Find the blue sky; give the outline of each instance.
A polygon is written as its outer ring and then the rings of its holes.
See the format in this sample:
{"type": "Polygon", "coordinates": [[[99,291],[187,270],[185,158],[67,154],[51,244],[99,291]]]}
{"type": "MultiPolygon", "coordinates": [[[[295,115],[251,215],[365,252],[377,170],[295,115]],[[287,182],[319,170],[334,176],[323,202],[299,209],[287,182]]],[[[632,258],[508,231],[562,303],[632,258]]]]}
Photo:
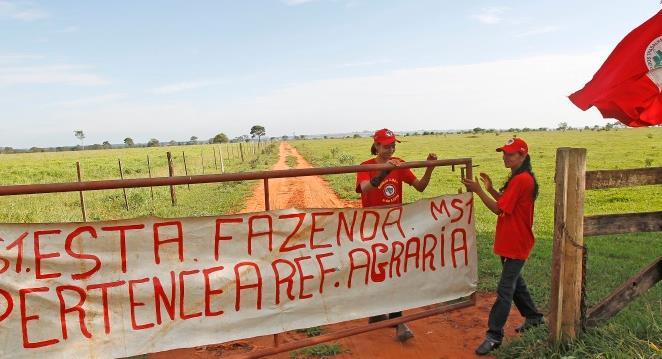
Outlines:
{"type": "Polygon", "coordinates": [[[220,1],[0,1],[0,146],[18,147],[72,145],[77,143],[72,131],[82,128],[87,136],[86,143],[121,143],[126,136],[142,143],[153,137],[163,141],[211,137],[221,131],[233,137],[248,133],[253,124],[265,125],[268,136],[349,132],[389,127],[397,131],[424,129],[451,129],[481,127],[552,127],[563,121],[575,126],[605,124],[595,109],[581,113],[565,97],[585,84],[624,35],[660,10],[659,1],[590,1],[513,1],[269,0],[220,1]]]}

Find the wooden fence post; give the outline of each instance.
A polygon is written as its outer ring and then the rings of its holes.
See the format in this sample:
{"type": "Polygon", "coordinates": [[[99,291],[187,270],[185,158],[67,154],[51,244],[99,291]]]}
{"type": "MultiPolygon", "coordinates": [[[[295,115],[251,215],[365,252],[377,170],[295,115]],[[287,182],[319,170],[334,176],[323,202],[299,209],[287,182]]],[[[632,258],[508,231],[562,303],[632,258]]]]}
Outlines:
{"type": "MultiPolygon", "coordinates": [[[[81,208],[83,220],[83,222],[86,222],[86,211],[85,207],[83,191],[79,191],[79,193],[81,208]]],[[[78,182],[82,182],[81,170],[80,163],[79,161],[76,162],[77,174],[78,182]]]]}
{"type": "Polygon", "coordinates": [[[202,174],[206,173],[205,172],[205,166],[204,159],[203,150],[201,147],[201,158],[202,174]]]}
{"type": "MultiPolygon", "coordinates": [[[[147,162],[148,172],[149,178],[152,178],[151,167],[150,158],[148,153],[147,158],[147,162]]],[[[154,187],[150,186],[150,193],[152,201],[153,201],[154,197],[153,192],[153,188],[154,187]]]]}
{"type": "MultiPolygon", "coordinates": [[[[174,171],[171,152],[167,152],[167,160],[168,164],[169,176],[172,177],[174,176],[174,171]]],[[[176,204],[176,191],[174,185],[170,185],[171,201],[173,206],[177,205],[176,204]]]]}
{"type": "Polygon", "coordinates": [[[225,172],[224,165],[224,158],[222,152],[222,148],[220,145],[218,149],[219,151],[221,166],[221,173],[223,173],[225,172]]]}
{"type": "Polygon", "coordinates": [[[555,180],[556,184],[554,218],[554,230],[552,264],[552,275],[549,323],[549,338],[552,343],[556,343],[575,339],[581,329],[582,311],[583,261],[583,231],[585,186],[586,158],[586,149],[576,148],[558,148],[557,154],[555,180]]]}
{"type": "MultiPolygon", "coordinates": [[[[127,194],[126,193],[126,188],[122,188],[125,201],[125,208],[127,211],[129,210],[127,194]]],[[[120,179],[124,180],[123,176],[123,173],[121,159],[118,159],[118,163],[119,169],[120,179]]]]}
{"type": "MultiPolygon", "coordinates": [[[[185,175],[188,176],[187,165],[186,160],[185,153],[186,152],[182,151],[183,161],[185,171],[185,175]]],[[[190,184],[187,184],[188,189],[190,190],[190,184]]]]}
{"type": "Polygon", "coordinates": [[[244,161],[244,156],[243,149],[241,141],[239,144],[239,148],[241,156],[241,160],[243,164],[244,161]]]}
{"type": "Polygon", "coordinates": [[[218,171],[218,165],[216,151],[216,149],[213,145],[212,148],[214,156],[214,162],[215,170],[218,171]]]}

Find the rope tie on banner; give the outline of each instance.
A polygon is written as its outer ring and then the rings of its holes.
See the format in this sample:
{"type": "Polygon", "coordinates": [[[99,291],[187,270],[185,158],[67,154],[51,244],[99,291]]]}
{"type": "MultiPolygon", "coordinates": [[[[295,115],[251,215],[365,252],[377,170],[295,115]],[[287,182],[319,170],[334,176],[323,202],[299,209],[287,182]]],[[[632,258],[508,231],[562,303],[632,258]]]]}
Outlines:
{"type": "Polygon", "coordinates": [[[580,311],[580,322],[581,330],[584,331],[586,330],[587,311],[586,294],[586,271],[588,256],[588,250],[586,246],[578,243],[575,238],[571,235],[567,229],[566,223],[563,221],[562,226],[563,238],[568,242],[574,247],[578,249],[582,250],[582,279],[581,288],[580,311]]]}

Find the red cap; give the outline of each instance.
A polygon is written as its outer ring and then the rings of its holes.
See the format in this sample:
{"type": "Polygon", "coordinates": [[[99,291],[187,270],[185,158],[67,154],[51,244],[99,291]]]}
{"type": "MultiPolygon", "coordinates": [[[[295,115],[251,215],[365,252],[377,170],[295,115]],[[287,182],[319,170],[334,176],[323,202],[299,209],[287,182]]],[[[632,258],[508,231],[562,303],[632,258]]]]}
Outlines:
{"type": "Polygon", "coordinates": [[[395,135],[392,131],[385,128],[379,130],[375,132],[373,136],[374,142],[375,142],[386,145],[391,143],[396,142],[400,143],[400,141],[396,139],[395,135]]]}
{"type": "Polygon", "coordinates": [[[507,141],[503,146],[496,149],[497,152],[514,153],[518,152],[524,155],[528,155],[528,146],[525,141],[520,138],[512,138],[507,141]]]}

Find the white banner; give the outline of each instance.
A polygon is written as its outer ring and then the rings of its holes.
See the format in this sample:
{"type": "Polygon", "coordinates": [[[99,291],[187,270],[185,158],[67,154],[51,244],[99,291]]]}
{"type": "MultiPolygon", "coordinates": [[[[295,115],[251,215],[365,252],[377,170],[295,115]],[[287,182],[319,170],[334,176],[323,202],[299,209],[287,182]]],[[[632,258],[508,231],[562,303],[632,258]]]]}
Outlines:
{"type": "Polygon", "coordinates": [[[472,195],[467,193],[424,200],[399,207],[376,209],[291,209],[229,216],[165,219],[152,217],[108,222],[54,224],[0,224],[0,356],[17,358],[30,357],[122,357],[171,349],[204,345],[339,322],[442,302],[469,295],[475,291],[477,280],[477,260],[472,195]]]}

